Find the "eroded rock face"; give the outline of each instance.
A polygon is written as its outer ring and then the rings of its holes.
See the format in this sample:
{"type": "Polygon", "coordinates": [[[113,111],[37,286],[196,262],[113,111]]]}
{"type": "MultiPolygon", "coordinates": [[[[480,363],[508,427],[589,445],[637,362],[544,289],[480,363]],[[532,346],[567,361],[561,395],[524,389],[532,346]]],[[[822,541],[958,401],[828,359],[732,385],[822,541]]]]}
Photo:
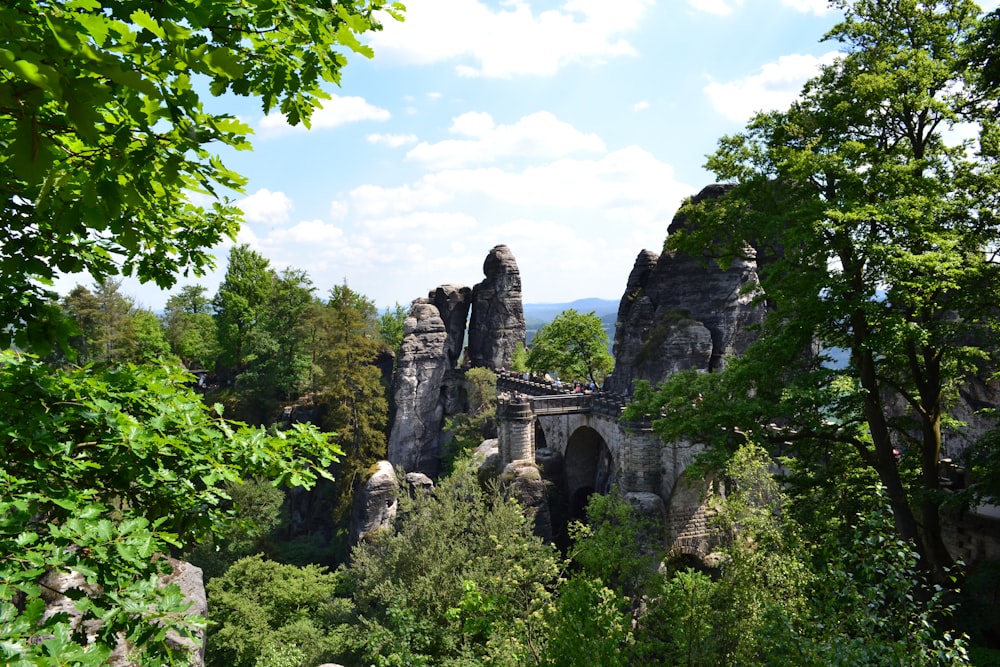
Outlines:
{"type": "Polygon", "coordinates": [[[472,303],[472,288],[466,286],[451,284],[446,284],[438,287],[429,293],[428,299],[438,310],[440,316],[445,325],[447,336],[447,356],[451,369],[458,364],[462,352],[469,313],[472,303]]]}
{"type": "Polygon", "coordinates": [[[349,539],[352,546],[358,543],[367,534],[378,529],[390,527],[396,515],[398,507],[398,485],[395,472],[391,463],[383,460],[376,463],[376,469],[355,496],[349,532],[349,539]]]}
{"type": "Polygon", "coordinates": [[[506,465],[500,477],[501,481],[510,485],[511,493],[524,508],[526,516],[533,521],[534,534],[540,537],[547,542],[551,542],[553,534],[551,516],[547,494],[547,486],[537,465],[533,461],[517,460],[506,465]]]}
{"type": "Polygon", "coordinates": [[[484,263],[485,279],[472,289],[472,313],[469,329],[469,357],[472,365],[490,368],[509,367],[518,342],[524,343],[526,330],[521,297],[522,293],[521,277],[513,254],[506,245],[498,245],[491,250],[484,263]]]}
{"type": "Polygon", "coordinates": [[[448,332],[437,308],[425,299],[414,301],[404,327],[404,335],[394,383],[394,394],[396,411],[388,443],[388,459],[392,466],[398,466],[409,472],[421,472],[435,478],[440,468],[441,432],[444,416],[442,386],[446,372],[451,368],[448,349],[448,332]]]}
{"type": "MultiPolygon", "coordinates": [[[[657,384],[679,370],[694,369],[717,371],[724,367],[727,359],[742,354],[755,337],[750,328],[762,322],[766,307],[753,301],[760,289],[756,253],[748,247],[744,257],[723,270],[709,257],[695,257],[674,251],[659,255],[645,249],[637,258],[619,307],[614,345],[615,369],[605,388],[615,393],[630,394],[636,380],[643,379],[657,384]]],[[[697,195],[696,200],[722,194],[725,188],[710,186],[697,195]]],[[[688,223],[684,217],[677,215],[670,227],[671,232],[688,223]]]]}

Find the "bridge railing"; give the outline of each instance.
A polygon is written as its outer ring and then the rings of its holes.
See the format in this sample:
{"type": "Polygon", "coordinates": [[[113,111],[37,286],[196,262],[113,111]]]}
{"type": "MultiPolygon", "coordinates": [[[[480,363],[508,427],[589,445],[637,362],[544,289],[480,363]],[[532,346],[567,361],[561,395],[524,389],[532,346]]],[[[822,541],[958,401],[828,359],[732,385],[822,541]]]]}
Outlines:
{"type": "MultiPolygon", "coordinates": [[[[556,387],[553,383],[536,378],[525,378],[515,373],[497,371],[497,387],[500,392],[518,393],[530,398],[535,414],[579,413],[587,412],[616,421],[621,421],[624,411],[630,400],[628,396],[600,391],[580,394],[574,393],[569,386],[556,387]]],[[[630,423],[634,428],[650,428],[652,419],[647,417],[630,423]]]]}
{"type": "Polygon", "coordinates": [[[577,413],[584,412],[591,412],[594,398],[593,394],[571,394],[555,396],[536,396],[531,398],[532,408],[536,415],[577,413]]]}

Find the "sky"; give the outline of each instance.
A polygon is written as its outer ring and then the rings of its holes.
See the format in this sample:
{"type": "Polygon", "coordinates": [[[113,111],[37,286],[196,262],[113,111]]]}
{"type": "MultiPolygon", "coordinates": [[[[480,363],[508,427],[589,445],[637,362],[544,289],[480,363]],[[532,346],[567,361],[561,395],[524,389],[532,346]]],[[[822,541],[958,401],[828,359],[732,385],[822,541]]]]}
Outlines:
{"type": "MultiPolygon", "coordinates": [[[[561,303],[589,297],[620,300],[636,256],[644,249],[659,251],[680,202],[715,180],[702,166],[722,136],[739,132],[755,111],[786,108],[817,69],[832,58],[838,44],[821,40],[841,16],[820,0],[404,0],[408,10],[402,24],[386,18],[383,30],[366,38],[374,58],[350,54],[339,86],[313,118],[311,130],[289,126],[279,114],[266,116],[250,102],[221,99],[212,104],[247,121],[255,130],[253,152],[223,153],[225,164],[249,178],[244,194],[235,197],[246,218],[238,238],[268,258],[275,269],[290,267],[306,270],[320,295],[344,282],[383,308],[422,297],[442,283],[473,285],[483,280],[482,262],[495,244],[509,245],[521,272],[524,303],[561,303]]],[[[170,293],[128,282],[123,287],[141,306],[158,310],[182,284],[203,284],[214,295],[225,270],[229,241],[216,248],[217,269],[198,280],[182,280],[170,293]]]]}

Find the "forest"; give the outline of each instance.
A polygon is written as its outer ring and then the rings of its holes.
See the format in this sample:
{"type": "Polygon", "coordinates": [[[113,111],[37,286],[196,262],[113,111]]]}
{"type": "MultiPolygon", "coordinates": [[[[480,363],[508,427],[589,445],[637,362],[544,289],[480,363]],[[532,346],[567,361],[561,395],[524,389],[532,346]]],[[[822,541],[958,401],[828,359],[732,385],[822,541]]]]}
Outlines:
{"type": "MultiPolygon", "coordinates": [[[[494,427],[495,376],[489,368],[465,373],[469,412],[451,421],[446,471],[429,490],[405,485],[394,524],[350,545],[346,531],[356,491],[385,453],[394,358],[404,334],[405,308],[384,309],[343,283],[321,291],[300,268],[277,269],[249,245],[233,245],[216,294],[194,284],[177,289],[161,315],[141,308],[120,288],[125,275],[168,288],[210,266],[212,248],[239,229],[239,211],[217,193],[243,186],[211,148],[249,146],[248,129],[238,118],[206,111],[200,95],[240,94],[305,125],[350,56],[373,56],[358,37],[406,14],[403,6],[383,0],[192,2],[182,13],[171,3],[15,0],[0,7],[0,183],[3,205],[0,310],[5,349],[0,355],[0,656],[16,666],[105,665],[125,645],[132,665],[186,665],[192,656],[177,638],[204,637],[205,665],[236,667],[314,667],[318,665],[1000,665],[995,606],[1000,590],[1000,561],[962,563],[947,549],[941,526],[957,513],[1000,497],[997,433],[991,430],[970,448],[966,463],[974,483],[958,494],[941,487],[938,470],[943,433],[963,427],[952,410],[970,378],[995,379],[1000,232],[999,16],[965,0],[831,0],[845,17],[825,38],[842,50],[785,112],[760,113],[737,135],[723,137],[706,165],[727,188],[723,197],[684,204],[690,227],[666,238],[664,251],[698,252],[721,264],[754,253],[770,314],[749,352],[716,373],[678,373],[660,386],[639,386],[627,417],[649,416],[665,445],[687,437],[706,448],[695,469],[705,475],[718,546],[708,560],[668,552],[659,526],[615,494],[595,495],[561,547],[544,542],[502,480],[481,480],[473,451],[494,427]],[[192,613],[171,576],[173,558],[195,563],[205,573],[208,618],[192,613]],[[95,282],[59,296],[50,287],[55,276],[86,271],[95,282]],[[215,198],[209,207],[192,204],[191,192],[215,198]],[[831,350],[846,351],[846,362],[830,364],[831,350]]],[[[559,327],[543,328],[516,363],[591,383],[611,367],[600,319],[569,311],[563,320],[590,337],[569,347],[559,327]]]]}

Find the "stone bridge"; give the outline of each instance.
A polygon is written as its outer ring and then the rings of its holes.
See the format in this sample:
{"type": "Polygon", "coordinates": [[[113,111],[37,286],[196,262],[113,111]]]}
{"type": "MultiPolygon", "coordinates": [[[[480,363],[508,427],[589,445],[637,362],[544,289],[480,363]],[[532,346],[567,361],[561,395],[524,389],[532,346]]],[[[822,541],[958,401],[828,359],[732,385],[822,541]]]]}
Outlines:
{"type": "Polygon", "coordinates": [[[500,396],[498,400],[499,452],[504,464],[519,460],[542,461],[554,453],[562,460],[562,483],[570,504],[570,518],[580,518],[591,493],[607,493],[617,486],[619,493],[647,514],[665,522],[665,545],[675,552],[704,556],[709,550],[708,522],[710,511],[705,503],[705,485],[689,484],[684,473],[697,451],[694,447],[684,444],[665,445],[653,431],[649,421],[625,421],[622,416],[627,402],[625,397],[602,392],[574,393],[545,382],[525,380],[508,373],[499,373],[497,386],[500,396]]]}

